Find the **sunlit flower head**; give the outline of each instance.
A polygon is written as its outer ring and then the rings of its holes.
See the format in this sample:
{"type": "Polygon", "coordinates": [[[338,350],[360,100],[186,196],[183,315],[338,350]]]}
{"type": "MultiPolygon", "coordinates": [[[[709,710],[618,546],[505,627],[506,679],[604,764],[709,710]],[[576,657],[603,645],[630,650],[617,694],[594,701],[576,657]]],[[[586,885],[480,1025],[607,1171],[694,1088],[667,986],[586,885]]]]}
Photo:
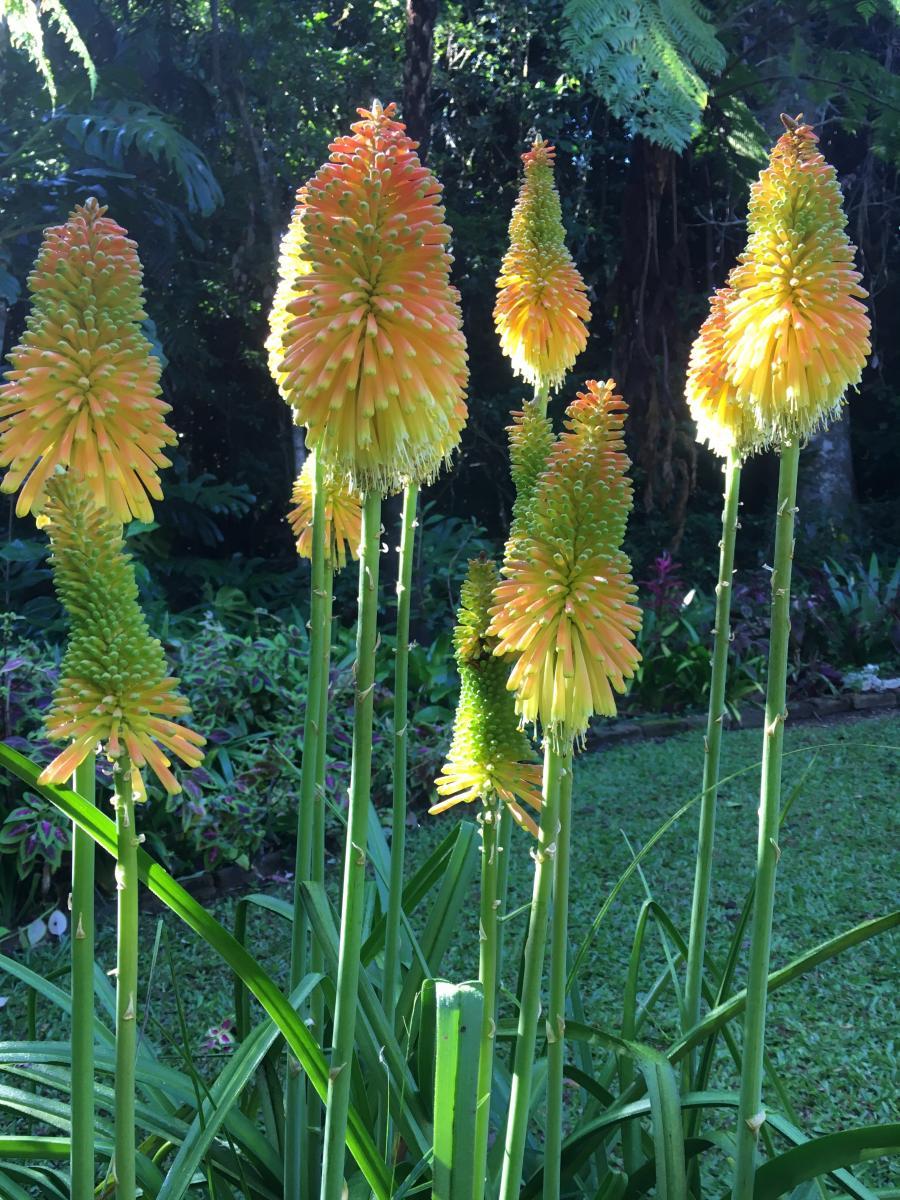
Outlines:
{"type": "Polygon", "coordinates": [[[278,282],[269,316],[269,334],[265,342],[269,369],[283,399],[290,402],[290,394],[284,389],[285,373],[282,367],[284,356],[284,337],[292,318],[287,308],[298,297],[297,280],[311,271],[311,263],[304,253],[302,188],[297,197],[297,203],[292,212],[288,228],[282,238],[280,246],[278,266],[278,282]]]}
{"type": "Polygon", "coordinates": [[[531,150],[522,156],[526,171],[509,226],[510,245],[502,263],[494,314],[495,326],[504,352],[510,359],[515,373],[534,386],[556,388],[586,345],[590,311],[584,283],[565,244],[560,201],[554,181],[554,148],[537,136],[531,150]]]}
{"type": "Polygon", "coordinates": [[[12,368],[0,390],[0,466],[9,466],[1,490],[11,492],[21,488],[16,510],[19,515],[42,508],[46,483],[59,465],[69,469],[86,481],[97,504],[108,508],[120,521],[153,519],[150,498],[162,499],[158,470],[170,465],[161,448],[177,441],[164,416],[171,409],[160,397],[160,364],[140,326],[146,315],[143,309],[142,272],[134,243],[93,198],[74,210],[65,224],[47,229],[29,283],[33,304],[21,342],[10,354],[12,368]]]}
{"type": "Polygon", "coordinates": [[[307,425],[309,445],[321,454],[331,475],[345,475],[356,492],[400,490],[407,483],[431,480],[456,447],[467,415],[464,395],[468,372],[458,293],[449,283],[449,229],[444,220],[440,185],[416,155],[416,145],[393,118],[396,106],[374,103],[348,135],[333,142],[329,160],[298,193],[303,255],[310,270],[294,276],[295,297],[286,305],[290,320],[282,338],[284,358],[275,372],[300,424],[307,425]]]}
{"type": "Polygon", "coordinates": [[[739,402],[734,385],[728,381],[724,349],[729,300],[735,296],[729,288],[718,290],[711,298],[709,314],[692,346],[687,374],[686,397],[691,414],[697,426],[697,438],[724,458],[733,452],[741,459],[760,447],[765,440],[751,404],[739,402]]]}
{"type": "Polygon", "coordinates": [[[56,475],[47,485],[48,498],[42,522],[50,537],[55,587],[70,623],[69,639],[52,704],[46,716],[46,728],[51,739],[70,741],[70,745],[41,773],[41,783],[63,783],[99,743],[112,761],[126,753],[137,769],[149,766],[170,793],[181,791],[164,750],[175,754],[191,767],[199,766],[204,737],[173,720],[189,712],[188,702],[176,692],[177,680],[168,676],[162,645],[151,636],[138,602],[134,568],[124,546],[121,523],[107,510],[97,507],[86,485],[71,475],[56,475]]]}
{"type": "Polygon", "coordinates": [[[628,560],[621,547],[633,495],[623,440],[624,404],[611,379],[602,385],[591,380],[567,410],[566,429],[553,448],[535,493],[532,524],[504,563],[501,582],[496,586],[489,634],[497,638],[495,654],[515,657],[507,687],[516,692],[516,707],[524,722],[539,723],[546,739],[561,752],[585,733],[592,714],[616,715],[614,691],[622,692],[640,657],[633,640],[642,622],[628,560]]]}
{"type": "Polygon", "coordinates": [[[858,383],[868,354],[870,324],[862,300],[866,295],[854,266],[854,248],[847,239],[841,193],[835,172],[818,150],[816,136],[810,126],[784,117],[786,131],[771,152],[770,163],[752,186],[748,217],[749,241],[737,267],[730,274],[721,327],[722,375],[733,389],[737,405],[749,407],[765,439],[775,442],[805,437],[837,415],[847,388],[858,383]]]}
{"type": "MultiPolygon", "coordinates": [[[[325,479],[325,554],[333,569],[340,570],[346,565],[348,549],[353,560],[357,559],[361,536],[361,508],[359,498],[350,491],[343,479],[325,479]]],[[[292,506],[288,515],[288,520],[295,536],[298,554],[304,558],[311,558],[315,461],[310,455],[305,461],[300,475],[294,483],[292,494],[292,506]]]]}
{"type": "Polygon", "coordinates": [[[495,640],[486,634],[493,590],[498,580],[496,566],[487,559],[470,560],[467,578],[463,585],[454,642],[460,678],[460,694],[449,755],[435,786],[441,798],[429,811],[438,814],[458,803],[479,800],[489,802],[496,797],[508,806],[515,820],[536,835],[538,827],[521,803],[539,809],[541,801],[541,771],[529,741],[519,726],[512,697],[507,689],[508,664],[493,656],[495,640]]]}

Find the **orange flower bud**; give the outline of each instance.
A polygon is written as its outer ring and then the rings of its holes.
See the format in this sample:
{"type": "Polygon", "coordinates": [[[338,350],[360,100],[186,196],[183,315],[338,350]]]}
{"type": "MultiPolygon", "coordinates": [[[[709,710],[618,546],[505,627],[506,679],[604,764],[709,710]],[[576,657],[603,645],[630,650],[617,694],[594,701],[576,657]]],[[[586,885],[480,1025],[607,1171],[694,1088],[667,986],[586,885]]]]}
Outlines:
{"type": "Polygon", "coordinates": [[[161,447],[175,444],[176,436],[164,419],[170,407],[160,399],[160,365],[139,325],[147,317],[142,306],[142,272],[134,244],[94,198],[74,210],[64,225],[47,229],[29,284],[34,302],[23,339],[10,355],[12,368],[0,390],[0,466],[9,466],[1,490],[12,493],[24,483],[15,509],[19,515],[42,508],[46,482],[60,465],[86,481],[97,504],[110,509],[120,521],[153,519],[150,498],[163,498],[157,471],[169,465],[161,447]]]}
{"type": "Polygon", "coordinates": [[[510,246],[504,258],[497,283],[498,293],[494,313],[495,325],[504,353],[510,358],[515,373],[537,387],[557,388],[586,344],[590,311],[584,283],[566,247],[559,197],[553,180],[554,148],[537,137],[530,151],[522,156],[526,173],[509,225],[510,246]]]}

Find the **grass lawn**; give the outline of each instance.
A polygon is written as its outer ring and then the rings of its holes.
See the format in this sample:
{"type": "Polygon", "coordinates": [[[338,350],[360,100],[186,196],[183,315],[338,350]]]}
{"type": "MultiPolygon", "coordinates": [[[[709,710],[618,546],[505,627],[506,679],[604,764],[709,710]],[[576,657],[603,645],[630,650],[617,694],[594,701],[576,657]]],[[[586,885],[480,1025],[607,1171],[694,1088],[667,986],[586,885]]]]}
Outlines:
{"type": "MultiPolygon", "coordinates": [[[[806,775],[782,834],[772,961],[775,968],[818,941],[897,905],[900,774],[900,717],[895,714],[837,724],[787,726],[784,795],[806,775]]],[[[853,950],[772,996],[768,1047],[808,1132],[898,1119],[897,1032],[898,959],[896,939],[891,933],[853,950]]],[[[576,769],[571,930],[575,945],[587,935],[594,915],[630,859],[628,844],[639,849],[662,822],[696,793],[701,774],[702,736],[688,734],[653,743],[634,742],[580,758],[576,769]]],[[[729,732],[725,738],[710,939],[710,951],[721,958],[752,876],[755,857],[759,731],[729,732]]],[[[617,898],[591,945],[581,979],[587,1021],[615,1030],[619,1024],[623,981],[644,884],[634,875],[617,898]]],[[[208,1028],[231,1014],[231,985],[201,944],[172,917],[142,916],[146,970],[158,920],[165,920],[171,953],[196,1050],[208,1028]]],[[[691,809],[670,829],[644,862],[645,883],[682,931],[687,930],[692,885],[696,808],[691,809]]],[[[477,897],[473,888],[471,905],[442,967],[445,976],[462,979],[477,975],[478,943],[477,897]]],[[[267,968],[283,979],[287,944],[282,924],[257,915],[250,946],[267,968]]],[[[168,965],[158,963],[150,994],[150,1036],[157,1020],[174,1038],[178,1036],[168,965]]],[[[424,858],[461,815],[451,813],[435,820],[424,815],[408,836],[411,865],[424,858]]],[[[22,990],[0,975],[0,991],[10,997],[0,1022],[4,1039],[26,1036],[26,1002],[22,990]]],[[[517,831],[511,870],[513,905],[526,903],[531,893],[531,867],[527,837],[517,831]]],[[[675,1028],[671,993],[660,1001],[658,1020],[642,1029],[643,1038],[663,1047],[675,1028]]],[[[67,960],[67,946],[41,946],[27,954],[29,965],[43,972],[67,960]]],[[[106,907],[97,953],[105,969],[114,965],[113,910],[106,907]]],[[[644,983],[649,986],[665,960],[656,936],[651,937],[644,983]]],[[[43,1005],[38,1008],[38,1036],[65,1035],[54,1015],[43,1005]]],[[[731,1088],[736,1084],[723,1057],[713,1085],[731,1088]]],[[[218,903],[215,915],[230,925],[233,903],[218,903]]],[[[510,923],[517,938],[525,931],[524,912],[510,923]]],[[[514,959],[508,956],[505,983],[512,990],[514,959]]],[[[873,1179],[883,1186],[890,1178],[881,1165],[873,1179]]]]}

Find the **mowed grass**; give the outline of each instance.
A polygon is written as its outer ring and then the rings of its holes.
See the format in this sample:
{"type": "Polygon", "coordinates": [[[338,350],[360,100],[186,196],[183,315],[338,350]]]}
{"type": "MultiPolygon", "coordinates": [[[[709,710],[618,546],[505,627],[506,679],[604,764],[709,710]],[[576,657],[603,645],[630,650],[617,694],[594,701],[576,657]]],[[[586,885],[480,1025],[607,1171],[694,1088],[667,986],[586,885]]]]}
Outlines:
{"type": "MultiPolygon", "coordinates": [[[[900,775],[900,715],[787,727],[783,795],[800,786],[782,833],[772,957],[773,969],[838,932],[897,906],[900,775]]],[[[897,1015],[900,975],[896,934],[890,933],[854,949],[772,995],[769,1013],[769,1049],[807,1133],[898,1119],[897,1015]]],[[[655,742],[636,742],[579,757],[576,769],[572,861],[571,937],[575,948],[588,936],[595,915],[636,852],[673,813],[697,795],[702,765],[702,735],[687,734],[655,742]]],[[[590,943],[580,978],[586,1021],[614,1031],[620,1027],[623,984],[638,911],[648,889],[684,934],[687,930],[693,881],[696,803],[664,835],[643,862],[644,882],[635,874],[622,889],[590,943]]],[[[754,870],[760,731],[729,731],[724,741],[709,949],[716,958],[723,959],[754,870]]],[[[200,1052],[206,1029],[232,1015],[232,983],[206,948],[172,916],[142,915],[144,985],[143,1016],[147,1013],[147,971],[158,922],[163,920],[173,973],[162,954],[149,989],[148,1035],[159,1043],[163,1034],[179,1042],[172,973],[183,996],[193,1053],[200,1052]]],[[[470,901],[440,969],[445,977],[461,979],[477,976],[478,936],[477,891],[473,885],[470,901]]],[[[281,982],[287,974],[285,925],[266,915],[254,916],[249,947],[281,982]]],[[[407,838],[411,871],[462,818],[475,819],[473,809],[434,818],[422,814],[407,838]]],[[[528,837],[517,830],[511,858],[511,907],[528,904],[532,874],[528,837]]],[[[0,978],[0,992],[10,998],[0,1017],[3,1038],[26,1037],[26,996],[12,980],[0,978]]],[[[676,1030],[676,1001],[670,988],[640,1034],[663,1049],[676,1030]]],[[[527,912],[512,918],[503,983],[512,992],[527,912]]],[[[26,956],[29,965],[42,972],[67,961],[67,946],[40,946],[26,956]]],[[[114,912],[105,908],[97,955],[106,970],[114,965],[114,912]]],[[[666,962],[659,937],[651,931],[641,987],[648,988],[666,962]]],[[[65,1036],[65,1025],[43,1001],[37,1013],[37,1036],[65,1036]]],[[[719,1055],[713,1085],[733,1089],[737,1080],[725,1055],[719,1055]]],[[[233,900],[215,905],[217,918],[232,925],[233,900]]],[[[883,1186],[890,1178],[883,1164],[871,1178],[883,1186]]],[[[334,860],[331,883],[336,894],[341,864],[334,860]]],[[[743,958],[735,985],[744,985],[743,958]]],[[[722,1114],[722,1128],[730,1127],[732,1114],[722,1114]]],[[[164,1057],[178,1059],[172,1045],[164,1057]]]]}

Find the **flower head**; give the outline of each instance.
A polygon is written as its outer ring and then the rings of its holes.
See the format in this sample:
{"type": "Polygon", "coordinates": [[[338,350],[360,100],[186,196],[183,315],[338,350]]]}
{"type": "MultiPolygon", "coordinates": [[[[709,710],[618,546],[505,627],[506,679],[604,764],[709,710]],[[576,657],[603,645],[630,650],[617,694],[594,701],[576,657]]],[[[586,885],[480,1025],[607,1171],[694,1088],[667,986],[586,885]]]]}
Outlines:
{"type": "Polygon", "coordinates": [[[769,165],[752,186],[748,217],[749,241],[730,277],[718,311],[709,318],[718,326],[706,341],[715,361],[709,373],[729,388],[728,407],[748,410],[762,440],[776,442],[807,436],[837,415],[847,388],[858,383],[868,354],[870,325],[862,300],[866,295],[853,264],[854,248],[847,239],[841,193],[835,172],[817,149],[817,137],[808,125],[783,117],[786,130],[771,153],[769,165]]]}
{"type": "Polygon", "coordinates": [[[21,343],[10,354],[12,368],[0,390],[0,466],[9,466],[1,490],[11,492],[23,485],[16,507],[19,515],[42,508],[46,483],[58,466],[69,468],[87,482],[97,504],[109,508],[121,521],[153,519],[150,498],[162,499],[158,470],[170,465],[161,448],[175,443],[176,436],[164,419],[170,407],[160,399],[160,365],[139,325],[143,321],[142,272],[134,243],[93,198],[76,207],[65,224],[47,230],[29,282],[33,303],[21,343]]]}
{"type": "Polygon", "coordinates": [[[199,766],[204,737],[172,720],[188,712],[188,702],[176,692],[177,680],[168,677],[162,645],[150,635],[138,602],[134,567],[124,547],[121,524],[111,513],[95,504],[87,485],[70,475],[56,475],[47,485],[48,498],[43,523],[50,536],[55,585],[70,622],[69,639],[53,701],[45,720],[49,737],[72,742],[41,774],[41,783],[62,783],[98,743],[103,743],[108,757],[114,761],[126,752],[135,767],[150,766],[170,793],[181,790],[162,747],[180,757],[189,767],[199,766]]]}
{"type": "Polygon", "coordinates": [[[584,283],[566,247],[560,202],[554,181],[554,148],[537,136],[531,150],[522,156],[526,172],[509,226],[510,246],[502,262],[494,315],[495,325],[504,353],[510,358],[515,373],[537,387],[557,387],[586,344],[590,311],[584,283]]]}
{"type": "Polygon", "coordinates": [[[750,405],[739,400],[734,386],[728,379],[723,350],[728,316],[728,302],[735,295],[728,287],[716,292],[710,301],[710,312],[692,346],[687,374],[686,397],[691,414],[697,426],[697,437],[723,458],[734,452],[741,459],[760,447],[765,439],[758,424],[756,415],[750,405]]]}
{"type": "Polygon", "coordinates": [[[276,371],[299,424],[307,425],[309,445],[322,454],[331,474],[347,476],[353,489],[363,494],[373,489],[391,491],[432,478],[454,450],[467,415],[464,394],[468,373],[457,291],[449,284],[449,228],[444,221],[440,185],[418,159],[416,146],[393,116],[396,106],[374,103],[348,135],[333,142],[329,160],[297,194],[303,257],[309,269],[293,277],[294,298],[286,305],[290,319],[282,339],[284,357],[276,371]]]}
{"type": "Polygon", "coordinates": [[[302,188],[297,194],[297,202],[291,216],[288,228],[282,238],[280,246],[278,266],[278,282],[269,316],[269,334],[265,342],[269,369],[283,399],[290,402],[290,394],[285,388],[285,373],[282,367],[284,355],[284,338],[292,319],[287,307],[298,297],[297,280],[311,271],[311,263],[304,253],[302,188]]]}
{"type": "MultiPolygon", "coordinates": [[[[350,490],[343,479],[331,479],[325,481],[325,553],[334,570],[340,570],[346,565],[348,548],[353,559],[357,559],[361,536],[361,508],[359,498],[350,490]]],[[[312,553],[312,537],[314,474],[314,459],[310,455],[305,461],[300,475],[294,483],[292,495],[292,507],[287,516],[297,541],[297,551],[301,557],[310,558],[312,553]]]]}
{"type": "Polygon", "coordinates": [[[641,621],[627,556],[621,550],[632,494],[622,435],[625,406],[612,380],[602,385],[591,380],[567,410],[566,431],[557,439],[536,489],[531,526],[517,542],[502,569],[503,578],[495,590],[488,635],[498,638],[494,654],[516,656],[507,687],[516,692],[516,707],[524,721],[539,722],[546,737],[561,752],[585,732],[592,714],[615,715],[614,691],[624,691],[624,680],[633,674],[640,657],[633,641],[641,621]]]}
{"type": "Polygon", "coordinates": [[[496,641],[487,634],[492,593],[498,579],[496,566],[488,559],[472,559],[462,590],[454,643],[461,684],[449,757],[435,785],[442,799],[429,810],[439,814],[457,803],[498,798],[507,805],[517,821],[536,834],[536,824],[522,807],[522,801],[538,810],[541,800],[541,771],[527,738],[518,726],[513,700],[506,687],[508,666],[492,654],[496,641]]]}

